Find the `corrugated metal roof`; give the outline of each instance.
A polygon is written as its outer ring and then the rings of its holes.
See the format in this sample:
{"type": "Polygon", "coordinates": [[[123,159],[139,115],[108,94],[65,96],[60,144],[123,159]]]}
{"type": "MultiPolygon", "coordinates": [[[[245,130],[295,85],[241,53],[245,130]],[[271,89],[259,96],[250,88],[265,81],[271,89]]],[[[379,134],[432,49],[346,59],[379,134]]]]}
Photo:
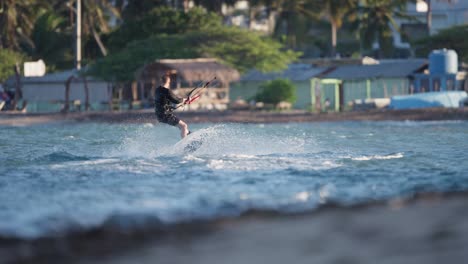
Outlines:
{"type": "Polygon", "coordinates": [[[406,77],[414,73],[419,69],[427,64],[427,60],[423,59],[413,59],[411,60],[400,60],[380,61],[380,64],[368,65],[349,65],[337,67],[337,68],[329,73],[322,76],[322,78],[347,79],[363,79],[367,78],[388,77],[406,77]]]}
{"type": "Polygon", "coordinates": [[[25,83],[34,83],[43,82],[47,83],[60,82],[65,82],[70,76],[79,74],[77,70],[73,69],[74,70],[70,70],[59,72],[47,74],[43,76],[39,77],[23,77],[22,80],[25,83]]]}
{"type": "Polygon", "coordinates": [[[288,79],[294,81],[299,81],[310,80],[327,69],[325,68],[320,68],[307,64],[302,64],[296,63],[298,64],[290,64],[286,70],[279,72],[275,72],[263,73],[257,70],[252,70],[248,72],[241,77],[240,81],[266,81],[278,79],[282,78],[283,79],[288,79]]]}
{"type": "MultiPolygon", "coordinates": [[[[65,83],[68,78],[73,75],[77,76],[79,75],[79,71],[75,69],[71,69],[73,70],[69,70],[60,72],[50,73],[43,76],[37,77],[21,77],[21,80],[22,84],[37,83],[65,83]]],[[[5,85],[10,87],[14,87],[16,84],[15,76],[14,75],[10,77],[5,81],[5,85]]],[[[89,81],[97,81],[91,77],[87,77],[88,82],[89,81]]]]}

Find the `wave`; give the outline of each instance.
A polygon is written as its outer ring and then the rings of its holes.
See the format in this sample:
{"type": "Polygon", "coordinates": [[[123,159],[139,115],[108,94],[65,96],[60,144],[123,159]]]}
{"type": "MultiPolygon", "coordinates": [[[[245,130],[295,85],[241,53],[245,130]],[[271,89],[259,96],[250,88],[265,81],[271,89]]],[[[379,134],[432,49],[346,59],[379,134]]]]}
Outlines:
{"type": "Polygon", "coordinates": [[[46,155],[44,155],[34,159],[34,162],[43,163],[56,163],[74,161],[86,161],[92,159],[92,157],[74,155],[68,152],[64,151],[57,151],[46,155]]]}
{"type": "MultiPolygon", "coordinates": [[[[372,124],[379,125],[389,125],[399,127],[410,127],[429,126],[450,125],[454,125],[467,123],[468,121],[464,120],[432,120],[422,121],[407,120],[403,121],[382,121],[374,123],[372,124]]],[[[365,123],[369,123],[369,121],[364,121],[365,123]]]]}
{"type": "Polygon", "coordinates": [[[395,154],[381,155],[362,156],[356,157],[351,157],[351,160],[357,161],[361,161],[380,160],[386,160],[395,159],[399,159],[404,157],[404,153],[393,153],[395,154]]]}
{"type": "MultiPolygon", "coordinates": [[[[284,216],[302,214],[319,213],[330,208],[349,210],[355,208],[362,210],[362,208],[372,208],[377,205],[392,206],[397,205],[401,207],[416,201],[427,200],[432,203],[436,200],[467,197],[468,193],[464,191],[443,192],[431,191],[413,192],[403,196],[395,197],[389,197],[375,200],[346,203],[328,199],[330,186],[323,186],[316,195],[306,191],[295,193],[292,199],[297,201],[296,206],[292,205],[252,207],[247,204],[243,206],[227,203],[219,207],[217,213],[193,214],[181,214],[177,220],[169,221],[157,215],[149,213],[115,213],[104,218],[98,223],[90,225],[84,225],[74,221],[69,221],[60,225],[61,229],[52,227],[47,230],[47,226],[42,225],[43,232],[23,232],[19,229],[8,229],[0,226],[0,244],[11,245],[15,242],[29,242],[44,239],[96,239],[96,236],[107,239],[113,239],[117,236],[133,236],[137,234],[155,235],[170,232],[189,231],[187,227],[192,226],[199,232],[204,224],[210,224],[223,219],[241,218],[245,216],[249,217],[253,215],[262,216],[284,216]],[[316,198],[318,203],[313,206],[304,206],[305,202],[309,201],[316,198]]],[[[248,196],[241,197],[241,199],[248,200],[248,196]]]]}

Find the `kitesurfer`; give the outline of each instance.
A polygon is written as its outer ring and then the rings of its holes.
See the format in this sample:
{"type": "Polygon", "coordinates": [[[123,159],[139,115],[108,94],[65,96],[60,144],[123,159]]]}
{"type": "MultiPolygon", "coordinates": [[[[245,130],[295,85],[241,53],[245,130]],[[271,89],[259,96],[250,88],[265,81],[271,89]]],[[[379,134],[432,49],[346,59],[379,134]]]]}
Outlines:
{"type": "Polygon", "coordinates": [[[157,119],[159,122],[168,124],[172,126],[176,126],[180,129],[181,133],[181,138],[185,137],[190,133],[188,127],[186,123],[173,114],[174,109],[173,104],[184,104],[190,101],[190,97],[186,98],[181,98],[175,95],[170,89],[171,78],[169,74],[166,74],[161,77],[162,84],[156,89],[155,94],[155,112],[157,119]]]}

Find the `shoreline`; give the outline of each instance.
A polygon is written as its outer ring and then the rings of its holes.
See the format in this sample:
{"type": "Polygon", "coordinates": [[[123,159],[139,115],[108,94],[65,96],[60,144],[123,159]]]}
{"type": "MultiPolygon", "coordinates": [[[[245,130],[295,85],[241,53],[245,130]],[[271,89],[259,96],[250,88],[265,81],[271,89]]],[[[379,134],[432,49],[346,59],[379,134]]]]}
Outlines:
{"type": "Polygon", "coordinates": [[[174,224],[163,224],[156,219],[135,219],[130,230],[127,223],[117,218],[110,219],[101,227],[83,231],[77,230],[64,235],[58,235],[30,240],[0,238],[0,259],[10,263],[152,263],[160,261],[165,263],[283,263],[290,261],[297,263],[439,263],[442,258],[449,263],[459,263],[468,257],[466,246],[468,242],[468,192],[458,193],[424,193],[405,198],[399,198],[349,206],[327,204],[315,210],[291,214],[274,211],[250,210],[236,217],[227,217],[209,220],[198,220],[174,224]]]}
{"type": "MultiPolygon", "coordinates": [[[[377,110],[357,112],[346,112],[312,113],[304,111],[275,112],[255,111],[238,111],[202,112],[196,111],[176,112],[176,115],[188,123],[277,123],[300,122],[327,122],[350,121],[428,121],[451,120],[468,120],[468,108],[458,108],[454,109],[438,108],[433,108],[429,109],[399,110],[377,110]]],[[[75,122],[93,122],[116,123],[157,123],[153,110],[138,110],[122,112],[76,112],[64,114],[62,113],[0,113],[0,125],[10,126],[13,125],[29,125],[68,121],[75,122]]]]}

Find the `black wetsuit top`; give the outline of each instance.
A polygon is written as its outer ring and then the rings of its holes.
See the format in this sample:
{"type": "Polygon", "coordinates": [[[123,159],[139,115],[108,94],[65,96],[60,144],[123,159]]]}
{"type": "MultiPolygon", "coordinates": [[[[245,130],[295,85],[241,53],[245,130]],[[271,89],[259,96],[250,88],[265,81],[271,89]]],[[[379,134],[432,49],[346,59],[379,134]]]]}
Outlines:
{"type": "Polygon", "coordinates": [[[166,123],[170,125],[175,126],[179,123],[180,119],[176,117],[173,113],[173,108],[172,104],[178,104],[183,102],[183,99],[178,97],[169,89],[159,86],[155,92],[155,113],[159,122],[166,123]]]}

